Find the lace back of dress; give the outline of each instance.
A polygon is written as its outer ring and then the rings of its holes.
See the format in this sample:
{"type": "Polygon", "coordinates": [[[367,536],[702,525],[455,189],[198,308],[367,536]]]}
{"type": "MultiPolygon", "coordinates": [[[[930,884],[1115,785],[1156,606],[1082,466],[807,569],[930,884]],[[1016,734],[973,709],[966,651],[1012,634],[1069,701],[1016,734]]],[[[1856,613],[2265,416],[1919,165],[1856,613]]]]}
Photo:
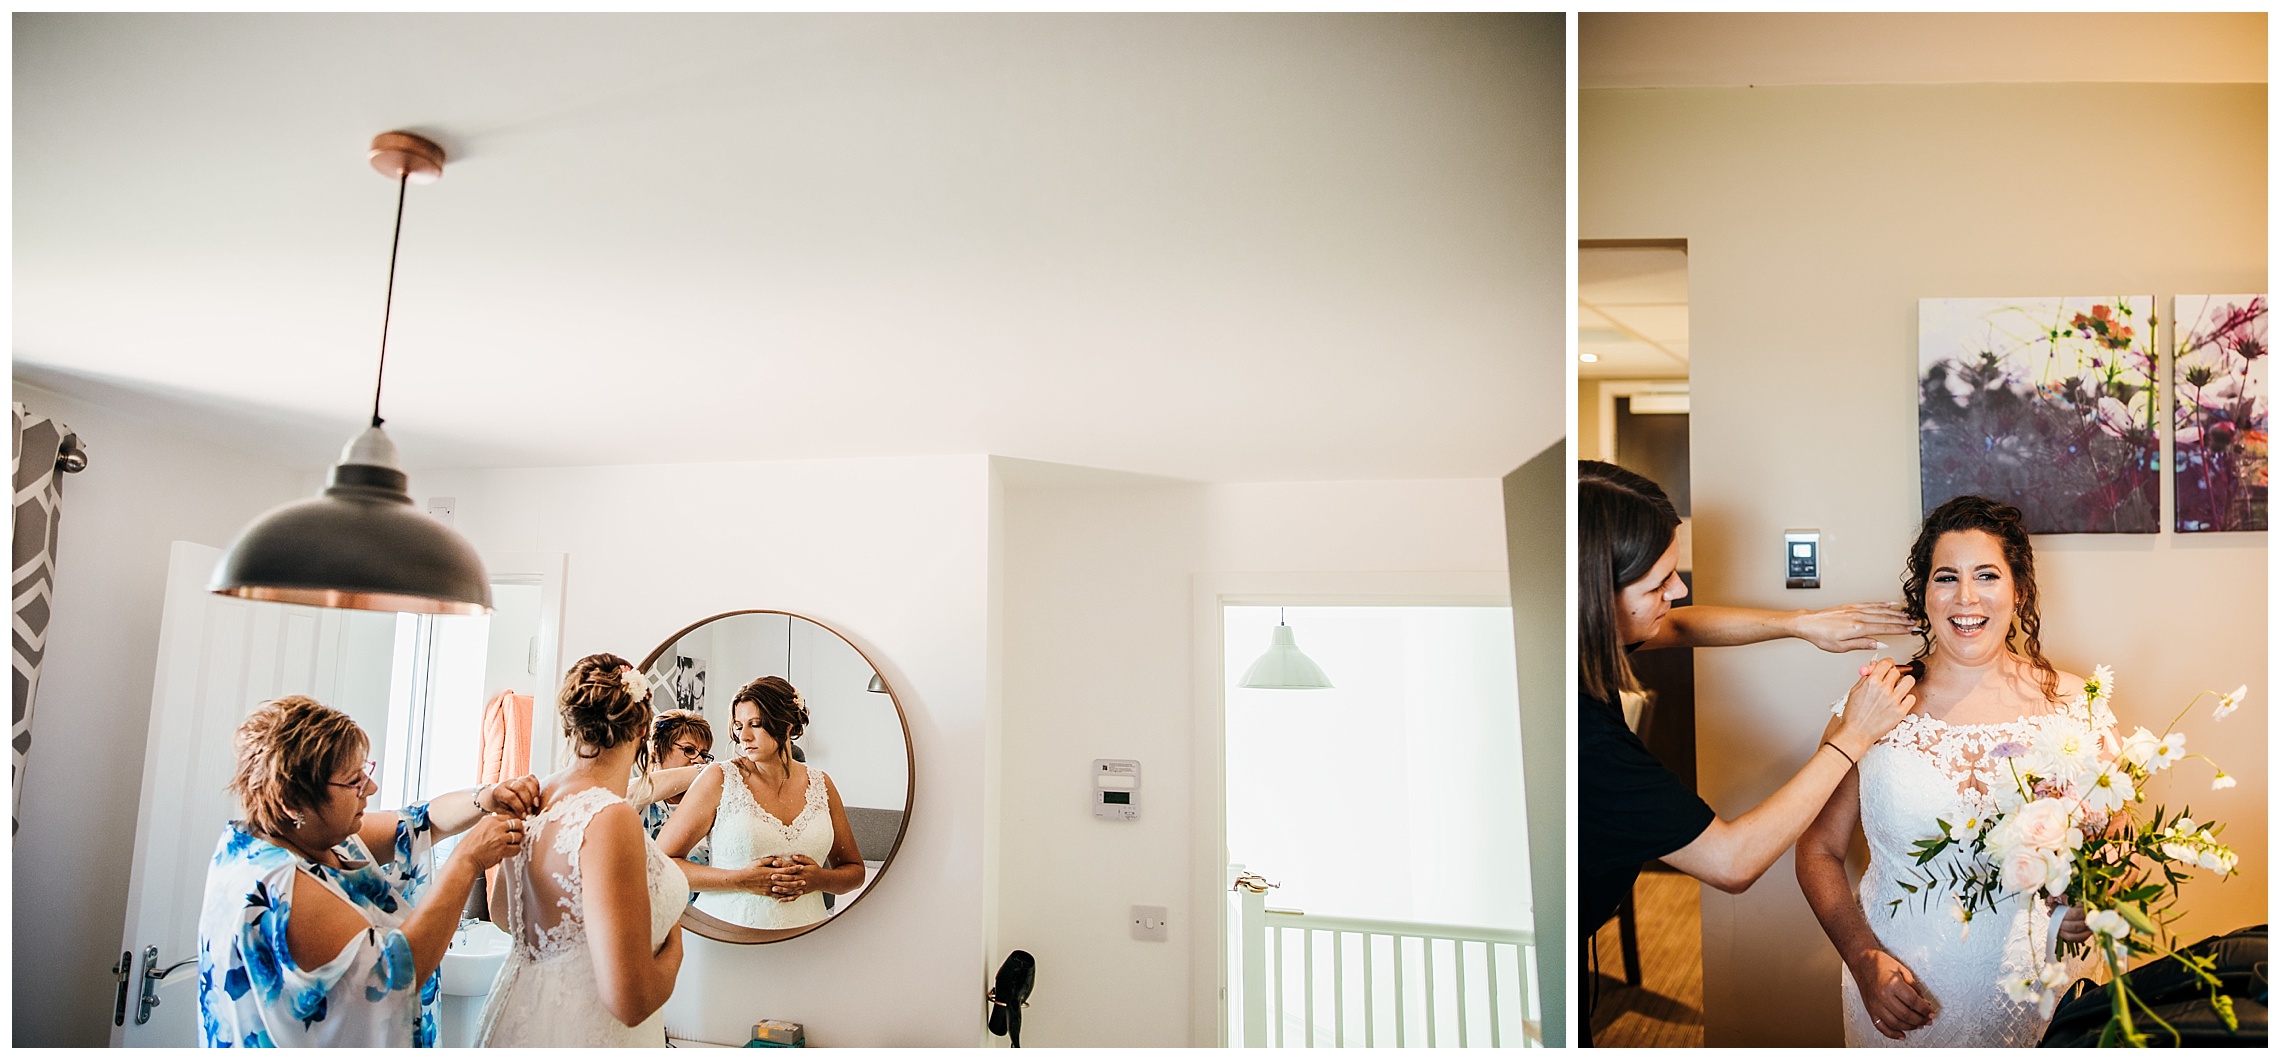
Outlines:
{"type": "Polygon", "coordinates": [[[588,788],[559,799],[531,819],[523,851],[514,858],[519,870],[511,874],[515,900],[509,908],[510,930],[519,943],[542,957],[554,955],[583,940],[583,910],[579,855],[586,826],[596,813],[618,799],[604,788],[588,788]]]}

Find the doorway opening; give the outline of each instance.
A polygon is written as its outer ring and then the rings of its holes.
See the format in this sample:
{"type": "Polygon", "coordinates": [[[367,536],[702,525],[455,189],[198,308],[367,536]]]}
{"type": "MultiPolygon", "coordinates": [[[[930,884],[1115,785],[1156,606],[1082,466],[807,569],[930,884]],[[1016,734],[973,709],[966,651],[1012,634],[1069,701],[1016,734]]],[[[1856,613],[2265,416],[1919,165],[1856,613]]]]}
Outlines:
{"type": "Polygon", "coordinates": [[[1225,722],[1225,832],[1229,879],[1249,875],[1271,891],[1230,891],[1226,945],[1230,1046],[1521,1045],[1537,1019],[1512,617],[1506,606],[1223,606],[1225,722]],[[1327,689],[1245,688],[1245,677],[1287,623],[1291,640],[1330,680],[1327,689]]]}

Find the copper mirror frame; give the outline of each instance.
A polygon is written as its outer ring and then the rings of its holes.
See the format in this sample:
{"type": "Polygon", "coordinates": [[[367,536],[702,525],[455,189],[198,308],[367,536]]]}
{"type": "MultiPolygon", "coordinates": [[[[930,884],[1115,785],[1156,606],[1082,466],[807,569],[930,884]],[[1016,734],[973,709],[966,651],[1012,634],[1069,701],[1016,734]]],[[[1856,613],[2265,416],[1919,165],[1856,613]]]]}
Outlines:
{"type": "Polygon", "coordinates": [[[851,902],[819,921],[794,928],[759,928],[732,923],[697,908],[693,901],[685,908],[680,923],[685,928],[708,939],[735,944],[763,944],[783,941],[812,932],[846,915],[871,894],[887,873],[908,832],[915,801],[916,781],[915,754],[907,715],[897,691],[873,658],[844,633],[826,623],[801,614],[771,609],[744,609],[716,614],[694,622],[670,635],[639,662],[635,672],[646,673],[684,637],[713,622],[741,615],[784,615],[788,620],[805,621],[835,636],[867,663],[894,707],[902,735],[906,761],[905,801],[900,829],[874,875],[851,902]]]}

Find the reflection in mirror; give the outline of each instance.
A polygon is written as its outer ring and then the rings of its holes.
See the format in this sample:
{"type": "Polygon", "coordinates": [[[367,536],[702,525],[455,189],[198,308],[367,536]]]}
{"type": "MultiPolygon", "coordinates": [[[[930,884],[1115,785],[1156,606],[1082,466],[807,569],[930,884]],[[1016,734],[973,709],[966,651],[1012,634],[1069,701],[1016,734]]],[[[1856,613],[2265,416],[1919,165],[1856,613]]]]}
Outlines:
{"type": "Polygon", "coordinates": [[[806,618],[769,610],[721,615],[690,627],[654,651],[641,667],[655,691],[659,715],[650,752],[651,792],[671,796],[648,804],[642,816],[664,851],[680,860],[696,894],[686,925],[707,937],[736,942],[769,942],[803,933],[846,911],[875,883],[899,844],[910,807],[912,758],[906,726],[893,691],[863,654],[833,630],[806,618]]]}

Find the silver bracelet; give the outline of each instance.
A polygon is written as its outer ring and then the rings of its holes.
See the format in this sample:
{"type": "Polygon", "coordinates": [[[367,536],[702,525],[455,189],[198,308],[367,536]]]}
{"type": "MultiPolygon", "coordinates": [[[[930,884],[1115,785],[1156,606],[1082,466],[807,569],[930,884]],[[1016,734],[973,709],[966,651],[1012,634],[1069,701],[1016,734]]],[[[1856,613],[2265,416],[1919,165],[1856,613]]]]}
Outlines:
{"type": "Polygon", "coordinates": [[[472,801],[478,812],[489,813],[494,811],[485,810],[481,804],[481,796],[488,789],[495,786],[495,783],[484,783],[474,789],[472,795],[472,801]]]}

